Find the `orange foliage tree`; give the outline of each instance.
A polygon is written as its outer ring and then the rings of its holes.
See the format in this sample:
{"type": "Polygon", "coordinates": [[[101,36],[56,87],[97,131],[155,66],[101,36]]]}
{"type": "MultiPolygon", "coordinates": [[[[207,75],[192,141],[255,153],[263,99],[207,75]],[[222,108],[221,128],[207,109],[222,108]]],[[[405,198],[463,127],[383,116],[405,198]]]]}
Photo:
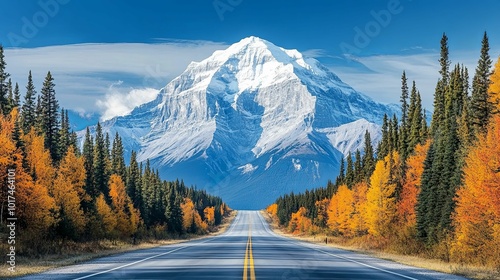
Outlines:
{"type": "Polygon", "coordinates": [[[328,219],[328,207],[330,203],[330,199],[326,198],[322,199],[324,200],[317,201],[315,202],[316,212],[317,210],[317,215],[315,223],[318,227],[323,228],[327,227],[328,219]]]}
{"type": "Polygon", "coordinates": [[[215,209],[212,205],[212,207],[206,207],[204,210],[204,215],[208,225],[213,226],[215,222],[215,209]]]}
{"type": "Polygon", "coordinates": [[[476,146],[471,148],[465,160],[466,164],[464,171],[464,184],[457,192],[455,215],[454,214],[455,238],[451,251],[452,257],[459,261],[463,261],[494,265],[500,269],[500,144],[500,116],[498,115],[493,118],[486,135],[480,135],[476,146]]]}
{"type": "Polygon", "coordinates": [[[183,231],[190,233],[205,233],[208,228],[208,224],[202,221],[201,217],[195,207],[194,204],[190,198],[185,198],[183,204],[182,202],[181,207],[183,218],[183,231]]]}
{"type": "Polygon", "coordinates": [[[375,169],[370,179],[371,183],[367,193],[366,215],[366,219],[369,233],[375,236],[386,236],[390,233],[396,214],[396,199],[395,194],[397,185],[398,173],[401,165],[399,155],[397,152],[393,152],[384,158],[384,160],[379,160],[376,164],[375,169]]]}
{"type": "Polygon", "coordinates": [[[112,174],[109,180],[109,194],[117,222],[116,228],[118,232],[121,237],[128,237],[136,232],[139,224],[140,216],[139,212],[133,206],[129,196],[127,195],[125,185],[121,177],[116,174],[112,174]]]}
{"type": "Polygon", "coordinates": [[[115,232],[117,224],[117,220],[115,214],[111,208],[107,203],[105,198],[102,192],[96,199],[96,208],[99,219],[101,223],[100,225],[101,227],[102,233],[93,233],[98,236],[114,237],[115,232]]]}
{"type": "Polygon", "coordinates": [[[427,155],[427,152],[430,146],[430,141],[427,141],[424,145],[418,144],[415,148],[414,153],[407,159],[406,163],[407,169],[405,178],[401,193],[400,198],[397,204],[397,216],[399,223],[410,228],[414,227],[416,224],[416,208],[418,195],[420,191],[421,179],[424,167],[424,162],[427,155]]]}
{"type": "Polygon", "coordinates": [[[289,223],[289,231],[294,234],[297,234],[314,231],[311,219],[307,217],[307,209],[304,207],[300,207],[298,211],[292,214],[291,219],[289,223]]]}
{"type": "Polygon", "coordinates": [[[491,83],[489,89],[489,101],[493,106],[493,113],[499,114],[500,112],[500,57],[499,57],[496,64],[493,72],[490,78],[491,83]]]}
{"type": "Polygon", "coordinates": [[[59,215],[60,220],[59,223],[60,230],[62,230],[64,234],[77,238],[83,232],[86,222],[84,214],[81,205],[84,200],[88,200],[84,189],[86,173],[85,172],[83,158],[75,156],[74,147],[70,146],[65,156],[62,160],[59,167],[52,191],[53,196],[56,204],[60,210],[59,215]]]}
{"type": "Polygon", "coordinates": [[[278,205],[275,203],[270,205],[266,208],[267,213],[273,217],[273,218],[276,217],[277,213],[277,211],[278,205]]]}
{"type": "Polygon", "coordinates": [[[366,182],[361,182],[356,184],[353,188],[352,192],[353,196],[353,211],[350,222],[350,228],[353,234],[360,236],[364,234],[368,231],[366,220],[366,208],[368,185],[366,182]]]}
{"type": "Polygon", "coordinates": [[[331,198],[328,210],[328,225],[331,230],[336,234],[340,234],[346,236],[352,236],[351,225],[351,219],[354,212],[354,201],[353,192],[345,185],[341,185],[338,189],[336,193],[331,198]]]}

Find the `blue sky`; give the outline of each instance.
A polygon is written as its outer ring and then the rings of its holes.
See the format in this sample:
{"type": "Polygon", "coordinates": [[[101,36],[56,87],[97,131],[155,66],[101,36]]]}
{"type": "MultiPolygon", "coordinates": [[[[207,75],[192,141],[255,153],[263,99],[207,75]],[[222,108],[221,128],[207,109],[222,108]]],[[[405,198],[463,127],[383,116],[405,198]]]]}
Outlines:
{"type": "Polygon", "coordinates": [[[423,95],[425,106],[430,107],[432,103],[432,92],[438,77],[436,68],[440,37],[444,31],[448,34],[452,61],[464,63],[472,73],[479,54],[480,42],[484,30],[489,33],[492,57],[496,60],[500,52],[499,16],[500,1],[492,0],[470,1],[390,0],[329,1],[324,0],[300,1],[218,0],[182,1],[155,1],[39,0],[2,1],[0,12],[0,42],[6,49],[7,68],[14,80],[24,87],[28,70],[32,69],[39,86],[47,70],[52,70],[56,80],[58,97],[62,106],[84,112],[96,112],[110,116],[123,113],[136,105],[154,98],[154,92],[180,73],[192,59],[198,61],[210,55],[214,50],[221,49],[250,35],[258,36],[285,48],[293,48],[317,58],[353,87],[382,102],[398,102],[399,80],[402,71],[406,70],[410,79],[415,79],[423,95]],[[117,110],[111,108],[123,106],[117,110]]]}

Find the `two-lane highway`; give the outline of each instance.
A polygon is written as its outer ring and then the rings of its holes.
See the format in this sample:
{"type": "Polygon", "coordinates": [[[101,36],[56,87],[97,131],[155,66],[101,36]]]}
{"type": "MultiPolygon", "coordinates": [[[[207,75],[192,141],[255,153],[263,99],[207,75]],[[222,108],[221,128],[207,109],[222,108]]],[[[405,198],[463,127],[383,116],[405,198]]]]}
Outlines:
{"type": "Polygon", "coordinates": [[[22,278],[20,279],[87,279],[91,280],[104,279],[240,279],[248,280],[261,279],[422,279],[466,279],[461,277],[434,272],[398,264],[360,254],[302,242],[279,236],[273,233],[259,212],[253,211],[240,211],[226,233],[218,236],[174,245],[164,246],[152,249],[141,250],[98,259],[85,263],[53,270],[45,273],[22,278]]]}

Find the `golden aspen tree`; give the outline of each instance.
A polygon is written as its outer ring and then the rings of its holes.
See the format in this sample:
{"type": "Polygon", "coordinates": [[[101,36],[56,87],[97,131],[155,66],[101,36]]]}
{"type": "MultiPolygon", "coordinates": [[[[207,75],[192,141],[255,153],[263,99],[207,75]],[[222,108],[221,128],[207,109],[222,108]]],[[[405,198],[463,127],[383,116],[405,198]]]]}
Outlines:
{"type": "Polygon", "coordinates": [[[125,184],[120,176],[116,174],[112,174],[109,180],[109,195],[111,199],[112,205],[117,222],[116,228],[119,233],[122,237],[127,237],[135,233],[137,229],[138,223],[136,216],[135,218],[137,212],[132,205],[129,197],[126,192],[125,184]],[[130,218],[134,215],[133,219],[130,218]]]}
{"type": "Polygon", "coordinates": [[[500,116],[493,117],[486,135],[480,135],[476,145],[470,149],[465,161],[464,176],[464,182],[457,192],[455,213],[453,219],[455,230],[455,239],[452,244],[451,254],[457,261],[493,265],[500,268],[500,144],[500,116]]]}
{"type": "Polygon", "coordinates": [[[45,188],[50,192],[52,190],[53,184],[54,178],[55,180],[56,171],[52,164],[51,156],[49,151],[45,149],[43,136],[37,136],[33,127],[30,132],[23,137],[24,142],[26,147],[26,159],[31,172],[34,176],[36,184],[40,185],[45,188]]]}
{"type": "Polygon", "coordinates": [[[315,202],[315,205],[317,213],[317,217],[315,223],[318,227],[323,228],[327,227],[328,219],[328,207],[330,203],[330,199],[326,198],[323,199],[315,202]]]}
{"type": "Polygon", "coordinates": [[[115,214],[111,208],[107,203],[103,194],[101,193],[96,199],[96,209],[102,223],[102,228],[104,232],[104,236],[113,237],[115,234],[117,223],[116,215],[115,214]]]}
{"type": "Polygon", "coordinates": [[[407,170],[399,201],[397,204],[397,214],[398,220],[402,225],[406,225],[408,227],[414,227],[416,224],[416,208],[418,195],[420,191],[421,179],[424,168],[424,164],[430,145],[430,141],[428,141],[424,144],[418,144],[415,148],[414,152],[406,161],[407,170]]]}
{"type": "Polygon", "coordinates": [[[83,158],[79,158],[74,154],[74,149],[71,145],[66,154],[62,160],[59,167],[52,191],[52,195],[60,211],[60,221],[59,221],[61,229],[65,235],[69,235],[77,238],[84,229],[86,221],[81,205],[83,200],[86,200],[87,198],[84,188],[85,180],[85,170],[83,164],[83,158]]]}
{"type": "MultiPolygon", "coordinates": [[[[49,195],[46,187],[35,183],[30,175],[26,173],[23,167],[23,156],[20,150],[16,148],[15,143],[12,138],[14,129],[15,122],[17,118],[17,109],[14,109],[9,116],[6,117],[0,114],[0,179],[6,184],[2,184],[2,215],[6,215],[9,190],[8,177],[9,169],[13,170],[14,176],[16,204],[15,214],[18,219],[23,230],[23,235],[32,238],[44,236],[49,228],[54,224],[55,220],[52,213],[56,206],[53,199],[49,195]]],[[[27,142],[27,150],[31,149],[31,142],[27,142]]],[[[33,157],[37,157],[37,154],[32,152],[33,157]]]]}
{"type": "Polygon", "coordinates": [[[185,198],[183,203],[181,204],[181,208],[183,216],[183,231],[188,232],[189,232],[193,225],[195,219],[194,218],[194,213],[195,211],[194,204],[190,198],[185,198]]]}
{"type": "Polygon", "coordinates": [[[374,236],[387,236],[391,231],[395,216],[396,216],[396,200],[395,196],[397,175],[396,170],[401,166],[399,154],[397,152],[393,152],[384,158],[384,160],[379,160],[376,164],[375,170],[370,179],[370,186],[367,193],[366,214],[366,220],[369,233],[374,236]]]}
{"type": "Polygon", "coordinates": [[[366,208],[368,185],[366,182],[360,182],[355,185],[352,190],[353,200],[353,212],[350,221],[350,229],[352,233],[359,236],[365,234],[368,230],[367,226],[366,217],[366,208]]]}
{"type": "Polygon", "coordinates": [[[491,105],[492,103],[493,109],[492,107],[494,115],[495,114],[499,114],[500,112],[500,57],[499,57],[496,64],[493,72],[490,77],[491,85],[490,83],[489,92],[489,101],[491,105]]]}
{"type": "Polygon", "coordinates": [[[212,205],[212,207],[206,207],[204,210],[204,215],[208,225],[213,226],[215,222],[215,209],[212,205]]]}
{"type": "Polygon", "coordinates": [[[304,207],[300,207],[298,211],[294,213],[292,213],[291,219],[289,223],[289,231],[294,234],[298,234],[308,232],[312,230],[312,222],[307,216],[307,209],[304,207]]]}
{"type": "Polygon", "coordinates": [[[275,203],[270,205],[266,208],[267,213],[273,217],[273,218],[276,217],[277,213],[277,211],[278,205],[275,203]]]}
{"type": "Polygon", "coordinates": [[[354,200],[352,191],[345,185],[341,185],[331,199],[328,211],[328,225],[332,231],[345,236],[351,236],[352,234],[350,224],[350,220],[352,215],[354,211],[354,200]]]}

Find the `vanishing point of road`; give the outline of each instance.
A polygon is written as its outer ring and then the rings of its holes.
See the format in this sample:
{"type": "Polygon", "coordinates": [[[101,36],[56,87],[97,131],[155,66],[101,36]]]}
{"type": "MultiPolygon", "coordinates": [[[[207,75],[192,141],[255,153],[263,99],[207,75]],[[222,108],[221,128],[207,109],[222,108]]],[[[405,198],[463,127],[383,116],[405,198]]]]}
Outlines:
{"type": "Polygon", "coordinates": [[[97,259],[85,263],[52,270],[41,274],[28,276],[18,279],[64,279],[79,280],[118,279],[122,280],[129,279],[242,279],[246,280],[263,279],[283,280],[288,279],[443,279],[455,280],[464,278],[399,264],[352,252],[294,240],[274,234],[260,213],[256,211],[239,211],[231,226],[225,233],[218,236],[177,244],[135,251],[97,259]]]}

